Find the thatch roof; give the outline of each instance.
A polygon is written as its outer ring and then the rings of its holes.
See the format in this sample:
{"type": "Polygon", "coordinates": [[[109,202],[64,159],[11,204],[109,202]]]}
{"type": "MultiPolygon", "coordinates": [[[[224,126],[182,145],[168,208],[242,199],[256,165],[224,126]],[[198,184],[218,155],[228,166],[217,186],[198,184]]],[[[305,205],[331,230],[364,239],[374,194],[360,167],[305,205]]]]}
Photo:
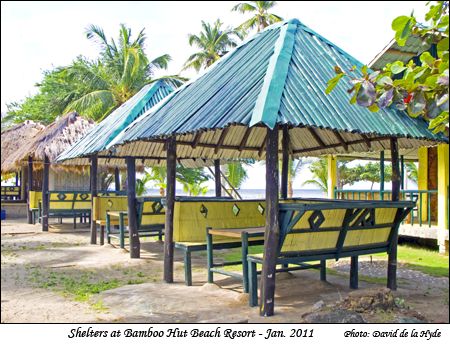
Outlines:
{"type": "Polygon", "coordinates": [[[6,169],[5,162],[20,149],[25,145],[28,145],[36,135],[40,133],[45,127],[45,126],[39,123],[29,120],[24,122],[16,125],[6,130],[1,133],[1,171],[3,175],[3,173],[15,171],[17,169],[6,169]]]}
{"type": "Polygon", "coordinates": [[[94,125],[93,121],[82,118],[77,112],[72,112],[63,116],[40,132],[30,140],[24,144],[21,143],[16,152],[9,155],[2,164],[2,173],[15,170],[26,162],[29,156],[33,157],[33,162],[37,162],[38,168],[46,155],[50,162],[55,162],[59,154],[69,147],[88,132],[94,125]]]}

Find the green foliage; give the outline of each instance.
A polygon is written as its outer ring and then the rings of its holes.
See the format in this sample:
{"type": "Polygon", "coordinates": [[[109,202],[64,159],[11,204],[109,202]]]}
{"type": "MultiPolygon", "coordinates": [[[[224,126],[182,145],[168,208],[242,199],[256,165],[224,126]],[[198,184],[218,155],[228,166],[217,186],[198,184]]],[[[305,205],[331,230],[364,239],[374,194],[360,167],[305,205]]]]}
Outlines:
{"type": "Polygon", "coordinates": [[[227,53],[229,49],[237,45],[235,38],[239,36],[238,32],[229,28],[222,28],[223,23],[218,19],[212,24],[202,21],[202,30],[198,35],[190,34],[188,36],[190,46],[196,46],[200,50],[188,57],[183,69],[193,68],[198,72],[200,69],[208,67],[227,53]]]}
{"type": "Polygon", "coordinates": [[[413,181],[417,184],[418,182],[418,169],[416,164],[412,162],[410,162],[405,164],[408,179],[409,179],[413,181]]]}
{"type": "MultiPolygon", "coordinates": [[[[368,181],[372,183],[371,188],[372,190],[374,183],[381,183],[381,164],[378,162],[370,162],[364,165],[359,165],[355,167],[355,173],[359,176],[360,180],[364,181],[368,181]]],[[[391,165],[385,165],[385,169],[384,172],[385,176],[385,180],[391,180],[392,176],[392,169],[391,165]]]]}
{"type": "Polygon", "coordinates": [[[420,65],[416,65],[412,59],[406,65],[401,61],[390,62],[380,71],[370,72],[366,66],[362,67],[358,74],[353,73],[355,68],[348,72],[342,71],[339,67],[335,67],[336,76],[328,81],[326,92],[331,92],[343,76],[350,78],[353,86],[348,92],[352,95],[350,103],[366,107],[375,112],[382,108],[393,105],[400,110],[406,110],[411,117],[422,117],[429,121],[429,129],[436,133],[443,131],[448,126],[449,110],[449,97],[448,93],[449,77],[449,1],[439,1],[434,3],[428,3],[429,9],[425,17],[427,25],[419,24],[413,14],[409,16],[401,16],[393,20],[392,28],[395,32],[395,39],[400,46],[404,46],[411,35],[419,36],[423,41],[425,45],[436,47],[437,56],[432,56],[427,50],[419,55],[420,65]]]}
{"type": "Polygon", "coordinates": [[[242,33],[243,37],[246,35],[255,28],[256,28],[258,32],[262,30],[266,27],[270,25],[283,20],[283,18],[279,16],[268,12],[276,5],[276,1],[247,1],[249,2],[240,3],[236,5],[232,8],[232,11],[237,11],[243,14],[249,13],[253,16],[238,26],[237,30],[242,33]]]}
{"type": "Polygon", "coordinates": [[[179,182],[183,185],[183,190],[189,194],[189,196],[197,196],[201,194],[203,195],[207,193],[208,188],[202,184],[209,180],[209,175],[205,173],[202,168],[186,168],[181,166],[177,166],[176,177],[179,182]]]}
{"type": "Polygon", "coordinates": [[[239,162],[234,162],[236,163],[232,163],[225,165],[225,169],[224,173],[227,178],[232,186],[237,189],[239,189],[244,181],[248,178],[247,171],[246,171],[243,163],[239,162]]]}
{"type": "MultiPolygon", "coordinates": [[[[48,124],[54,121],[56,117],[69,111],[75,110],[84,116],[97,121],[101,120],[139,91],[143,86],[157,80],[153,79],[154,71],[161,68],[166,69],[171,59],[169,55],[164,54],[152,60],[148,58],[144,50],[146,36],[143,28],[133,40],[131,30],[122,24],[119,31],[119,36],[117,40],[108,40],[103,30],[99,26],[91,25],[86,29],[86,37],[96,43],[100,49],[99,56],[96,60],[92,61],[82,56],[77,57],[70,65],[44,72],[43,81],[37,84],[38,94],[26,98],[21,102],[14,102],[8,105],[8,115],[12,117],[16,123],[29,119],[48,124]]],[[[177,86],[181,85],[186,79],[176,76],[167,76],[161,78],[177,86]]]]}

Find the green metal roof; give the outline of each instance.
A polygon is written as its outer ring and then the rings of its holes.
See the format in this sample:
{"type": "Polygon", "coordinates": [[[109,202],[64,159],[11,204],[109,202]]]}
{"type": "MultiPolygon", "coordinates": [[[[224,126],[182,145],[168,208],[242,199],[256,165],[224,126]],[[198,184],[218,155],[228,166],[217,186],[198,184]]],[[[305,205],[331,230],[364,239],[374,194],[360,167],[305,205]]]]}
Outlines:
{"type": "Polygon", "coordinates": [[[96,153],[103,151],[110,142],[125,128],[136,119],[156,104],[173,91],[172,87],[164,81],[160,80],[145,86],[137,93],[127,101],[115,110],[101,122],[97,125],[83,137],[61,154],[58,158],[58,162],[81,157],[87,157],[96,153]]]}
{"type": "Polygon", "coordinates": [[[161,139],[173,135],[179,135],[223,128],[233,125],[253,126],[262,125],[272,128],[277,124],[287,124],[293,127],[306,127],[351,133],[367,134],[371,137],[401,137],[422,140],[446,141],[445,136],[432,134],[428,129],[427,123],[421,118],[413,119],[404,112],[391,108],[372,113],[368,109],[350,104],[347,90],[351,87],[344,81],[340,82],[330,95],[325,94],[327,81],[335,75],[333,67],[337,65],[347,71],[362,64],[338,47],[297,20],[294,19],[272,25],[254,36],[230,52],[195,79],[178,89],[157,106],[133,123],[113,140],[107,147],[132,141],[161,139]]]}

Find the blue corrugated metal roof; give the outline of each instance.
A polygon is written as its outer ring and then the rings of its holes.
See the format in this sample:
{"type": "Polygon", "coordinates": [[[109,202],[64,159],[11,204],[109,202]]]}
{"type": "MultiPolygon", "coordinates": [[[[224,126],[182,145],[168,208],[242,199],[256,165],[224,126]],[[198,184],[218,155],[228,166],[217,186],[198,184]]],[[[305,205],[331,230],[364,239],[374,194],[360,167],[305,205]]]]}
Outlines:
{"type": "Polygon", "coordinates": [[[58,157],[58,161],[62,161],[79,157],[89,156],[104,150],[109,143],[123,130],[131,123],[159,102],[174,90],[172,87],[162,80],[144,86],[141,90],[115,110],[111,114],[98,124],[86,135],[69,148],[58,157]]]}
{"type": "Polygon", "coordinates": [[[223,128],[233,124],[250,125],[263,124],[272,128],[276,123],[287,124],[297,127],[305,126],[350,132],[386,136],[405,137],[430,140],[445,140],[444,135],[434,135],[428,129],[428,124],[421,118],[413,119],[405,113],[392,108],[373,113],[365,108],[349,104],[348,84],[341,82],[330,95],[325,95],[326,82],[334,76],[334,66],[338,65],[344,70],[350,70],[353,65],[363,65],[341,49],[295,19],[278,23],[257,34],[226,55],[195,80],[190,82],[173,93],[155,108],[148,112],[119,135],[109,146],[137,140],[147,140],[203,130],[223,128]]]}

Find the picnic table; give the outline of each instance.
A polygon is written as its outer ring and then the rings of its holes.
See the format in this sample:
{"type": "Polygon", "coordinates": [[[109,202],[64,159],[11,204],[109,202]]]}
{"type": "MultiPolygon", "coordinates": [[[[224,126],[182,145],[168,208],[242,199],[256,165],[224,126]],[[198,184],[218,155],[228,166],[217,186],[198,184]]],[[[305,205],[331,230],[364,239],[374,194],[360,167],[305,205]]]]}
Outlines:
{"type": "Polygon", "coordinates": [[[213,283],[213,273],[219,273],[242,280],[244,292],[248,293],[248,270],[247,259],[249,242],[249,238],[260,238],[261,240],[260,244],[263,245],[263,242],[265,227],[255,227],[251,228],[207,228],[207,259],[208,283],[213,283]],[[220,263],[214,264],[214,248],[212,236],[214,235],[236,239],[241,239],[241,260],[229,262],[220,263]],[[242,274],[224,270],[219,268],[225,266],[239,265],[242,264],[242,274]]]}

